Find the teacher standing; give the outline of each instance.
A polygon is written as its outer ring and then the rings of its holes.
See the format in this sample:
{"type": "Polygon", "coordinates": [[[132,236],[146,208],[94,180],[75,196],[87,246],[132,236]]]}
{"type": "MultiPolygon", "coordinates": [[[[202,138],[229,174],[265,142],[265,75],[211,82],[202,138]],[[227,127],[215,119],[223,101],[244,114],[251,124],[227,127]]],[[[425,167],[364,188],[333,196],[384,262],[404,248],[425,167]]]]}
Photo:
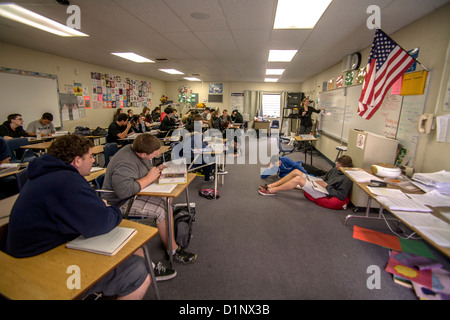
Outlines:
{"type": "Polygon", "coordinates": [[[313,125],[311,116],[313,112],[316,113],[321,113],[319,112],[325,109],[321,108],[317,109],[308,106],[310,101],[308,97],[303,99],[299,112],[300,118],[300,125],[299,134],[310,134],[313,125]]]}

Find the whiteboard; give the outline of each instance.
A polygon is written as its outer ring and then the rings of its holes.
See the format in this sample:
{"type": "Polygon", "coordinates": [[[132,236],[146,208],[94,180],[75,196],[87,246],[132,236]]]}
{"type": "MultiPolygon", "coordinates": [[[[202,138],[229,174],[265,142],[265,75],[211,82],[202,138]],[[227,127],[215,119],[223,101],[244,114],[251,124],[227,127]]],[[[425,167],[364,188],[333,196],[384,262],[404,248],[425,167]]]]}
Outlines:
{"type": "Polygon", "coordinates": [[[321,128],[324,132],[344,142],[348,142],[348,136],[350,129],[358,129],[382,135],[386,137],[395,139],[396,137],[403,97],[398,95],[391,95],[390,90],[386,95],[382,105],[372,118],[368,120],[361,117],[357,113],[360,95],[361,95],[362,85],[357,85],[319,93],[319,108],[324,108],[325,110],[322,114],[321,122],[322,120],[321,128]]]}
{"type": "Polygon", "coordinates": [[[8,114],[17,113],[21,114],[24,120],[23,128],[26,129],[30,122],[40,119],[43,113],[48,112],[52,113],[53,117],[53,124],[57,127],[62,127],[59,104],[57,76],[52,75],[40,76],[30,75],[30,73],[24,74],[20,74],[4,72],[0,72],[0,95],[2,99],[2,105],[0,109],[0,123],[6,122],[8,114]]]}

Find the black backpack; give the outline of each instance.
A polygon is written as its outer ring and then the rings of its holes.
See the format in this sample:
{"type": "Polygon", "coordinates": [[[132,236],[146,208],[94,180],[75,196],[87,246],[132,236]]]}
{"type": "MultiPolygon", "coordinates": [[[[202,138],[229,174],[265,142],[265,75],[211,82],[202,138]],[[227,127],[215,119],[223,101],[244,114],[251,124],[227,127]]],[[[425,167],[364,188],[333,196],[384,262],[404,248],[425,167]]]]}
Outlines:
{"type": "Polygon", "coordinates": [[[187,206],[181,206],[176,209],[173,213],[174,229],[176,243],[182,248],[187,248],[190,242],[192,235],[192,227],[195,220],[195,207],[190,207],[191,214],[189,214],[187,206]]]}

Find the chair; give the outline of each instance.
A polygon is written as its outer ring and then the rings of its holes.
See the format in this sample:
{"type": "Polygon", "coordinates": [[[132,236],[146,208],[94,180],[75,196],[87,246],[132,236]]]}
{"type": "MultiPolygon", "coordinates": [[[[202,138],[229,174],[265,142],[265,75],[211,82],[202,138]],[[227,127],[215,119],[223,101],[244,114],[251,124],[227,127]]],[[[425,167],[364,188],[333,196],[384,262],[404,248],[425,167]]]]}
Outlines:
{"type": "Polygon", "coordinates": [[[287,154],[291,153],[295,151],[295,146],[293,145],[289,145],[289,144],[284,142],[284,138],[283,140],[281,137],[278,139],[279,155],[280,153],[282,157],[283,156],[286,154],[287,154]]]}
{"type": "Polygon", "coordinates": [[[106,143],[103,148],[104,157],[105,159],[105,163],[104,167],[106,168],[109,163],[111,157],[115,155],[119,149],[118,145],[116,142],[112,142],[110,143],[106,143]]]}

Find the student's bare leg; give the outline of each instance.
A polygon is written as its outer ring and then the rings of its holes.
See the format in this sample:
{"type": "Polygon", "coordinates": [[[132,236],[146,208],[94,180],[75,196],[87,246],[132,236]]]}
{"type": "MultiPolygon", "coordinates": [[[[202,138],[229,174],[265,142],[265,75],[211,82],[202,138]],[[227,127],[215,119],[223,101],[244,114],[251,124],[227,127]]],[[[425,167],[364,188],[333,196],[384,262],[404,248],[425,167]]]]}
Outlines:
{"type": "Polygon", "coordinates": [[[276,186],[271,186],[269,185],[267,189],[269,193],[276,193],[280,191],[285,191],[294,189],[297,185],[304,186],[306,182],[306,178],[302,176],[298,175],[299,176],[295,176],[284,183],[280,185],[276,186]]]}
{"type": "Polygon", "coordinates": [[[304,175],[300,170],[296,169],[295,169],[289,173],[289,174],[277,181],[273,183],[268,185],[269,188],[277,187],[282,185],[288,182],[294,178],[299,176],[303,177],[304,175]]]}

